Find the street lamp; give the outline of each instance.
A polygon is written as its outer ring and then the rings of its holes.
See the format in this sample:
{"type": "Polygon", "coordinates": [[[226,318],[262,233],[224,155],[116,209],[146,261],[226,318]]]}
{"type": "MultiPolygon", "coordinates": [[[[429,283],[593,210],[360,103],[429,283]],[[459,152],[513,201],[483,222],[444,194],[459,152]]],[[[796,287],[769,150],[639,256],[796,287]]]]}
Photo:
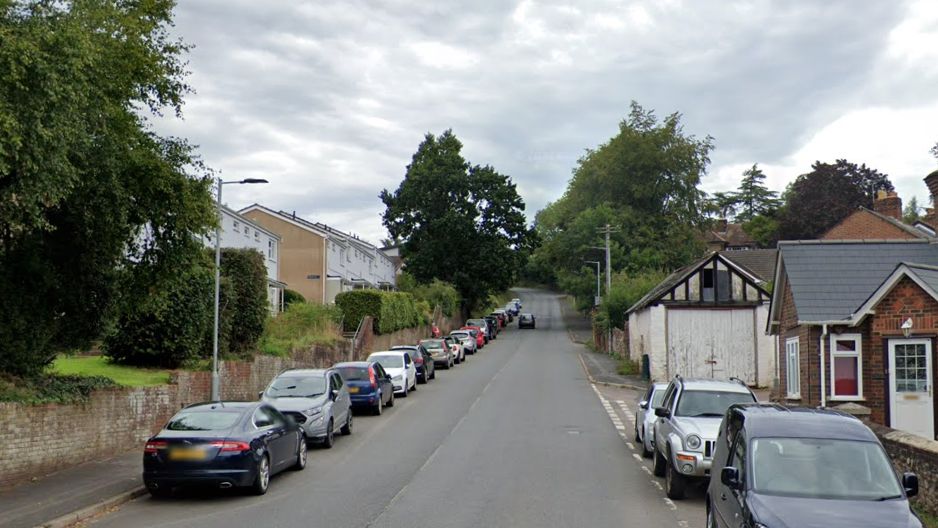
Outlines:
{"type": "Polygon", "coordinates": [[[220,401],[220,389],[218,367],[219,312],[220,292],[220,246],[221,226],[223,218],[222,213],[222,189],[224,184],[261,184],[268,183],[266,179],[251,178],[235,181],[224,181],[217,177],[217,205],[218,223],[215,233],[215,273],[214,296],[214,317],[213,340],[213,354],[211,396],[212,401],[220,401]]]}
{"type": "Polygon", "coordinates": [[[600,269],[601,261],[593,261],[583,260],[584,263],[590,264],[594,264],[596,267],[596,297],[593,305],[599,305],[601,296],[600,287],[600,269]]]}

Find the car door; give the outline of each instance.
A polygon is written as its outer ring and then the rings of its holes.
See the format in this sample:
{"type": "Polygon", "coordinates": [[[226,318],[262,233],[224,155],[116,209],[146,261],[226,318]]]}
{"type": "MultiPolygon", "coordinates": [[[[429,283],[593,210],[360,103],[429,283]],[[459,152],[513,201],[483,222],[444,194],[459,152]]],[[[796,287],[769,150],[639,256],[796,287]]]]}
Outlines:
{"type": "Polygon", "coordinates": [[[287,420],[275,409],[266,405],[262,405],[255,410],[253,418],[254,424],[263,438],[270,458],[271,471],[275,472],[282,468],[286,460],[292,453],[293,438],[288,435],[287,420]]]}
{"type": "Polygon", "coordinates": [[[390,396],[393,392],[393,387],[388,375],[381,365],[373,362],[372,367],[374,371],[375,378],[377,382],[381,398],[386,400],[390,400],[390,396]]]}
{"type": "MultiPolygon", "coordinates": [[[[720,527],[735,528],[743,526],[743,504],[747,479],[746,463],[747,459],[747,447],[745,431],[739,431],[736,435],[729,453],[727,457],[725,467],[737,467],[742,490],[732,489],[724,485],[721,480],[719,487],[719,496],[712,499],[715,510],[715,519],[720,527]]],[[[714,478],[721,479],[721,475],[716,474],[714,478]]]]}
{"type": "Polygon", "coordinates": [[[336,397],[336,403],[339,407],[340,415],[336,422],[340,424],[345,424],[348,418],[348,414],[351,408],[351,404],[350,395],[342,377],[338,372],[333,372],[332,375],[334,385],[338,390],[338,394],[336,397]]]}
{"type": "MultiPolygon", "coordinates": [[[[657,417],[654,429],[655,433],[653,439],[657,448],[662,454],[666,453],[665,448],[662,444],[672,432],[672,427],[670,419],[665,417],[657,417]]],[[[671,383],[668,388],[663,400],[661,407],[668,409],[673,413],[673,407],[676,399],[677,389],[676,384],[671,383]]]]}
{"type": "Polygon", "coordinates": [[[409,389],[413,380],[413,385],[416,385],[416,371],[415,366],[408,353],[404,352],[402,355],[404,360],[404,381],[405,389],[409,389]]]}

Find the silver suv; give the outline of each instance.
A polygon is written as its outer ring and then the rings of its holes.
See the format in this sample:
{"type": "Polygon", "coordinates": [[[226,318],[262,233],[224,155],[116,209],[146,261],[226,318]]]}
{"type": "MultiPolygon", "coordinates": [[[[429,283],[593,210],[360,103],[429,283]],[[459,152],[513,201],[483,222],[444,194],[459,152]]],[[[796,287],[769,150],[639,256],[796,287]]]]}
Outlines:
{"type": "Polygon", "coordinates": [[[703,379],[685,379],[677,375],[667,387],[661,406],[656,408],[653,440],[654,448],[654,475],[666,477],[666,493],[670,499],[683,499],[688,479],[709,479],[714,446],[724,414],[732,404],[756,402],[756,398],[745,383],[735,378],[727,380],[703,379]]]}

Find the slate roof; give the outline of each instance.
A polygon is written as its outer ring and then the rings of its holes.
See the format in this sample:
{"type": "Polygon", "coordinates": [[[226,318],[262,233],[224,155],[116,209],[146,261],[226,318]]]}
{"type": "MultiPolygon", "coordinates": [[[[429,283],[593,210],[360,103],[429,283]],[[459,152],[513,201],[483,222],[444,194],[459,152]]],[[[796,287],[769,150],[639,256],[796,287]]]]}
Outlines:
{"type": "Polygon", "coordinates": [[[929,287],[935,292],[938,292],[938,267],[913,263],[907,263],[906,265],[909,273],[914,275],[923,283],[929,287]]]}
{"type": "Polygon", "coordinates": [[[774,277],[775,268],[778,251],[775,249],[751,249],[753,250],[735,251],[721,251],[720,255],[730,260],[752,274],[755,277],[765,282],[772,281],[774,277]]]}
{"type": "MultiPolygon", "coordinates": [[[[938,264],[938,246],[923,240],[868,240],[864,241],[809,241],[779,242],[780,259],[784,266],[800,321],[817,323],[847,320],[893,272],[899,264],[906,262],[928,265],[938,264]]],[[[938,271],[921,269],[920,273],[938,282],[938,271]]]]}

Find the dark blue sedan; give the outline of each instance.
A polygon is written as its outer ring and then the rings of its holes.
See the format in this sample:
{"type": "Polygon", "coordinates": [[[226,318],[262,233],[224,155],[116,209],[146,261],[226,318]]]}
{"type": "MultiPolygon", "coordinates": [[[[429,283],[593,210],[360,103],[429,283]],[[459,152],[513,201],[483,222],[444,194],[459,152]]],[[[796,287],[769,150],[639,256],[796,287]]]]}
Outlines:
{"type": "Polygon", "coordinates": [[[370,409],[376,415],[381,415],[385,406],[392,407],[394,403],[394,390],[391,378],[379,363],[371,361],[337,363],[334,367],[338,371],[346,383],[353,407],[370,409]]]}
{"type": "Polygon", "coordinates": [[[175,487],[192,486],[208,486],[221,488],[244,487],[259,495],[266,494],[271,476],[289,468],[304,470],[307,460],[307,444],[301,429],[291,420],[265,402],[214,402],[191,405],[173,416],[163,429],[146,443],[143,463],[144,467],[143,480],[149,492],[155,497],[168,496],[175,487]]]}

